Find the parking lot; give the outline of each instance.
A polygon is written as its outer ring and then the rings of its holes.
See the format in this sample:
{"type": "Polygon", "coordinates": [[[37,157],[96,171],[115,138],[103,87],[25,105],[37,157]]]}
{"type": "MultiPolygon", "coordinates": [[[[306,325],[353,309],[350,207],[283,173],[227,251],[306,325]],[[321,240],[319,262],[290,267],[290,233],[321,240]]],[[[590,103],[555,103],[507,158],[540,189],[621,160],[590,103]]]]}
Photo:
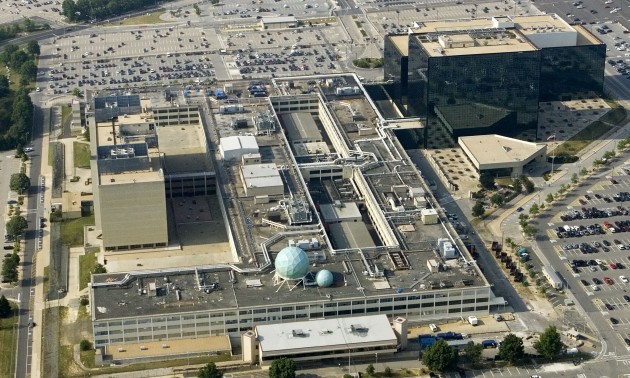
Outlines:
{"type": "Polygon", "coordinates": [[[228,31],[222,32],[212,28],[201,28],[179,25],[145,28],[107,29],[57,37],[48,44],[43,43],[37,86],[39,90],[49,94],[71,93],[74,88],[114,89],[143,86],[188,84],[211,84],[218,80],[261,78],[295,75],[299,72],[305,74],[321,74],[338,72],[341,67],[339,61],[356,58],[361,51],[360,47],[346,44],[350,39],[340,24],[320,25],[305,29],[296,29],[291,32],[228,31]]]}
{"type": "Polygon", "coordinates": [[[630,200],[630,167],[624,165],[603,179],[592,184],[584,194],[577,197],[567,206],[566,210],[554,216],[547,225],[547,233],[555,251],[566,264],[566,272],[576,278],[582,289],[573,287],[572,290],[584,290],[591,299],[594,306],[617,332],[626,345],[630,346],[630,278],[630,223],[628,217],[630,210],[626,205],[630,200]]]}
{"type": "Polygon", "coordinates": [[[3,9],[0,13],[0,24],[20,21],[23,17],[28,18],[38,17],[39,18],[44,18],[51,21],[59,21],[62,19],[61,8],[62,0],[22,0],[18,1],[14,0],[0,0],[0,9],[3,9]]]}

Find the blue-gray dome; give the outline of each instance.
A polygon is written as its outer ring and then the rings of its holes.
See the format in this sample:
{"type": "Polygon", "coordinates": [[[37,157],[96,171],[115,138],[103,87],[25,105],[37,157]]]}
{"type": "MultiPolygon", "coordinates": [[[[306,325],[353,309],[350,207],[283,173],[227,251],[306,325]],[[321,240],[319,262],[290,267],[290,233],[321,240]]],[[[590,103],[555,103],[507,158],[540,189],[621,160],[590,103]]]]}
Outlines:
{"type": "Polygon", "coordinates": [[[332,285],[334,280],[333,275],[330,271],[326,270],[322,270],[317,273],[316,278],[317,285],[320,287],[328,287],[332,285]]]}
{"type": "Polygon", "coordinates": [[[288,280],[295,280],[303,278],[307,274],[309,266],[309,261],[305,252],[301,249],[294,246],[286,247],[281,250],[276,257],[274,263],[277,275],[282,278],[288,280]]]}

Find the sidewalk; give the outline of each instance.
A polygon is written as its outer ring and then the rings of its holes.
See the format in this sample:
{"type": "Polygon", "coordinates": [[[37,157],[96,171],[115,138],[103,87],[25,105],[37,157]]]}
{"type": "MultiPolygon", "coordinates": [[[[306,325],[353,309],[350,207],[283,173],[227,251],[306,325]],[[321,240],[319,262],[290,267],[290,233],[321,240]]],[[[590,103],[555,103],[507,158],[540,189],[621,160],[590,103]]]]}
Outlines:
{"type": "MultiPolygon", "coordinates": [[[[37,252],[34,258],[35,270],[35,278],[34,309],[33,317],[35,323],[40,325],[32,329],[32,345],[31,378],[42,378],[41,365],[42,367],[42,342],[43,320],[43,311],[45,307],[44,278],[44,268],[48,266],[50,262],[50,233],[45,230],[42,243],[42,249],[37,252]]],[[[48,133],[44,133],[42,137],[42,150],[41,175],[45,177],[46,188],[44,203],[50,203],[52,191],[50,185],[52,179],[52,175],[47,159],[49,147],[49,137],[48,133]]]]}

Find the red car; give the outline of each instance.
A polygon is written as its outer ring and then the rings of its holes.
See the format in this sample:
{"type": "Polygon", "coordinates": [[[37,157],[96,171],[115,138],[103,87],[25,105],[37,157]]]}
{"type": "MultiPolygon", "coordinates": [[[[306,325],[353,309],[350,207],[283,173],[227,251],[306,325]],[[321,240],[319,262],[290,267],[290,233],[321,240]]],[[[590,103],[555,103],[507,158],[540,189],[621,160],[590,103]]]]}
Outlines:
{"type": "Polygon", "coordinates": [[[611,269],[617,269],[617,267],[615,263],[610,263],[609,265],[611,269]]]}
{"type": "Polygon", "coordinates": [[[603,279],[606,284],[610,285],[614,284],[614,283],[612,279],[608,277],[604,277],[603,279]]]}

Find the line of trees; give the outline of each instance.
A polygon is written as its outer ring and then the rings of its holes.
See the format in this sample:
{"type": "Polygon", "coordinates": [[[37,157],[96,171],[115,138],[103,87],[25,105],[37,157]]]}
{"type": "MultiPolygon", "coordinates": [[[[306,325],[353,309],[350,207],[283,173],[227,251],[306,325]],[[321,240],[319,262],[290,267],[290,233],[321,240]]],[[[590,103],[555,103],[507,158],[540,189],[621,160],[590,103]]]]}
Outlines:
{"type": "MultiPolygon", "coordinates": [[[[448,345],[446,341],[440,339],[425,349],[422,356],[422,362],[429,370],[447,371],[456,369],[459,359],[459,353],[456,348],[448,345]]],[[[565,346],[557,329],[553,326],[549,326],[540,336],[539,340],[533,345],[534,349],[548,361],[552,361],[558,358],[563,352],[565,346]]],[[[503,339],[498,348],[498,356],[503,360],[513,364],[522,361],[526,356],[524,346],[523,339],[509,332],[503,339]]],[[[471,341],[463,347],[463,357],[474,367],[478,366],[482,359],[483,345],[471,341]]]]}
{"type": "Polygon", "coordinates": [[[18,73],[20,77],[19,88],[15,91],[10,89],[9,79],[4,75],[0,75],[0,150],[6,150],[27,144],[29,134],[32,128],[33,116],[33,105],[29,96],[29,90],[25,87],[30,82],[35,80],[37,73],[36,60],[40,53],[39,44],[35,41],[31,41],[23,48],[13,44],[7,44],[0,54],[0,64],[8,67],[11,72],[18,73]]]}
{"type": "Polygon", "coordinates": [[[30,19],[26,18],[20,23],[14,23],[1,27],[0,28],[0,41],[8,40],[16,37],[19,33],[24,32],[30,33],[39,30],[46,30],[50,29],[50,24],[37,24],[30,19]]]}
{"type": "Polygon", "coordinates": [[[85,21],[95,19],[102,19],[119,16],[132,11],[156,4],[156,0],[79,0],[75,2],[74,0],[64,0],[62,4],[62,11],[69,21],[85,21]]]}

